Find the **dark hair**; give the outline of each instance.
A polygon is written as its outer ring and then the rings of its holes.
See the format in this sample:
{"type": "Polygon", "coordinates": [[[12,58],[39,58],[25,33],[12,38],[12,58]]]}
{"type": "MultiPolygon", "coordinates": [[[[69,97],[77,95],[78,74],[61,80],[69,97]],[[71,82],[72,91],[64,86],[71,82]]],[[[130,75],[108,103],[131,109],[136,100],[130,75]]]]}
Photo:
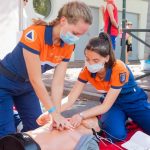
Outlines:
{"type": "Polygon", "coordinates": [[[85,49],[85,51],[88,50],[93,51],[98,54],[102,56],[103,57],[111,56],[110,57],[108,62],[107,62],[105,67],[112,67],[114,64],[116,60],[114,54],[110,38],[108,34],[103,32],[101,32],[98,37],[95,37],[90,40],[85,49]]]}

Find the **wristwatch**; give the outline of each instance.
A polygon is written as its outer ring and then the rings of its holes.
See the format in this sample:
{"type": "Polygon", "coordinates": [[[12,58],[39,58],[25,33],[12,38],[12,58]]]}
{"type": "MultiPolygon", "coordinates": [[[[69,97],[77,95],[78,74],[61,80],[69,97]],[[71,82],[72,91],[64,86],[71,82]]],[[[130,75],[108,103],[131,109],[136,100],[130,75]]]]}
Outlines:
{"type": "Polygon", "coordinates": [[[80,113],[79,114],[83,121],[84,117],[82,112],[80,113]]]}

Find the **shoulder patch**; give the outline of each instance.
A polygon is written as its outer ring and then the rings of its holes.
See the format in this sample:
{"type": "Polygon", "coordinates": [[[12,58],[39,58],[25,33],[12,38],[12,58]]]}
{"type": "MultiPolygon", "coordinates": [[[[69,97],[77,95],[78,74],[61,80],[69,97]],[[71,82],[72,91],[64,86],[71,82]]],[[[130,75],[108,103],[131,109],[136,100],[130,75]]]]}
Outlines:
{"type": "Polygon", "coordinates": [[[29,42],[34,42],[36,40],[37,36],[36,32],[33,30],[31,30],[27,32],[25,36],[25,39],[29,42]]]}
{"type": "Polygon", "coordinates": [[[123,83],[126,81],[126,73],[124,72],[125,73],[121,73],[119,74],[120,82],[123,83]]]}

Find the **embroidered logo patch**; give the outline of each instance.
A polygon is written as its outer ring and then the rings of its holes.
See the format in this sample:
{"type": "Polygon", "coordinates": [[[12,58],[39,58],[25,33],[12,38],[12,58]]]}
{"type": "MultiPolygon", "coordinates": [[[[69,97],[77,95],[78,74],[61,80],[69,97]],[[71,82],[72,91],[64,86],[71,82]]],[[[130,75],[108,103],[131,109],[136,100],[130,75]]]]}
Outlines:
{"type": "Polygon", "coordinates": [[[36,37],[36,32],[34,30],[30,30],[30,31],[26,33],[25,37],[28,42],[34,42],[35,41],[37,36],[36,37]]]}
{"type": "Polygon", "coordinates": [[[120,82],[123,83],[126,81],[126,73],[121,73],[119,74],[120,78],[120,82]]]}

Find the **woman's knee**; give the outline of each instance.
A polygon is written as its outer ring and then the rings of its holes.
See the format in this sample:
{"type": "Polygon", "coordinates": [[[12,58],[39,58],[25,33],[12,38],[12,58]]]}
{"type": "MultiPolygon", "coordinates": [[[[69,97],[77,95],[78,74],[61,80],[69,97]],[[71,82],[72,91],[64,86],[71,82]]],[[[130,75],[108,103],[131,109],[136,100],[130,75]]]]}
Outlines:
{"type": "Polygon", "coordinates": [[[0,138],[9,134],[17,132],[16,131],[16,129],[13,121],[11,120],[12,121],[1,123],[0,124],[0,138]]]}
{"type": "Polygon", "coordinates": [[[148,121],[150,120],[146,121],[143,123],[138,126],[144,131],[142,132],[144,132],[149,135],[150,135],[150,121],[148,121]]]}
{"type": "Polygon", "coordinates": [[[127,135],[128,134],[124,131],[118,132],[119,131],[114,131],[108,135],[107,134],[107,138],[109,138],[114,142],[121,141],[125,139],[127,135]]]}
{"type": "Polygon", "coordinates": [[[103,132],[104,132],[107,138],[109,138],[114,142],[121,141],[125,139],[127,135],[127,133],[125,127],[119,127],[115,126],[115,128],[107,127],[105,125],[105,128],[103,128],[103,132]]]}
{"type": "Polygon", "coordinates": [[[16,132],[16,126],[15,128],[14,118],[11,110],[7,111],[8,112],[4,111],[0,111],[1,112],[0,119],[0,137],[2,137],[8,134],[16,132]]]}

